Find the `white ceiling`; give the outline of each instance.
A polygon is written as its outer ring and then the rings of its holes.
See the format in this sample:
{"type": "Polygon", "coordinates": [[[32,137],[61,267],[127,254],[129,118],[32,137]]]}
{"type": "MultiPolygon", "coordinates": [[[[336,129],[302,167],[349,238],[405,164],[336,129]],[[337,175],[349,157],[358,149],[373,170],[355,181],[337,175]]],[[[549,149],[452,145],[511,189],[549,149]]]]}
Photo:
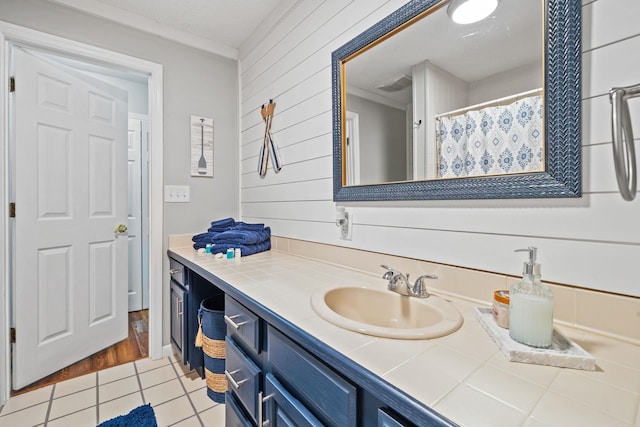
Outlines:
{"type": "Polygon", "coordinates": [[[446,6],[439,9],[369,50],[347,62],[346,73],[348,86],[391,99],[406,105],[411,102],[411,89],[388,93],[375,88],[382,83],[404,75],[412,76],[412,66],[426,61],[469,83],[478,81],[520,67],[541,62],[544,49],[543,43],[543,1],[539,0],[502,1],[495,12],[482,21],[468,25],[454,24],[448,16],[446,6]],[[393,58],[393,60],[381,60],[381,58],[393,58]]]}
{"type": "Polygon", "coordinates": [[[186,44],[190,45],[229,57],[237,57],[237,50],[258,26],[281,5],[287,6],[296,0],[48,0],[53,2],[84,11],[88,13],[186,44]]]}

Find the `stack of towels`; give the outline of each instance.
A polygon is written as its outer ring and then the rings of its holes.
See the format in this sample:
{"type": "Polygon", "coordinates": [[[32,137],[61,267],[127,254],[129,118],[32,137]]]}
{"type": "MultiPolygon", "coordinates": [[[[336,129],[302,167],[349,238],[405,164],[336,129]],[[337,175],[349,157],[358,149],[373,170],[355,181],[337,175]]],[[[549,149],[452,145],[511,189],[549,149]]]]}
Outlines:
{"type": "Polygon", "coordinates": [[[227,218],[212,222],[207,232],[196,235],[192,237],[193,244],[194,249],[205,248],[207,244],[212,244],[211,253],[225,253],[230,248],[240,248],[242,257],[271,249],[270,237],[271,233],[270,227],[265,227],[264,224],[250,224],[242,222],[237,222],[232,218],[227,218]]]}

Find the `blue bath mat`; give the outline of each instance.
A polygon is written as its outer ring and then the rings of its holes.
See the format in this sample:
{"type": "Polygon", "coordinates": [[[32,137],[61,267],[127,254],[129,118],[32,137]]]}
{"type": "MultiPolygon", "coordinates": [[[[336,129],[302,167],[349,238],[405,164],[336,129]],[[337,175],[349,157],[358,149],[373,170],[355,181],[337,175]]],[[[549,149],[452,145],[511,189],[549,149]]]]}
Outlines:
{"type": "Polygon", "coordinates": [[[148,404],[137,407],[127,414],[119,416],[101,423],[98,427],[157,427],[157,424],[154,412],[150,404],[148,404]]]}

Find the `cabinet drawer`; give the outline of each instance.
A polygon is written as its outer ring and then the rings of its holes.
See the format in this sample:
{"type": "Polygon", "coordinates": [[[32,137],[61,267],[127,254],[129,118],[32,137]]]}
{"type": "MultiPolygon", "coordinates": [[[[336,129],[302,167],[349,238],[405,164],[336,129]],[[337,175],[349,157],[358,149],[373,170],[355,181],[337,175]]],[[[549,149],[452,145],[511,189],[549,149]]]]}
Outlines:
{"type": "Polygon", "coordinates": [[[384,409],[378,409],[378,417],[377,427],[413,427],[413,424],[401,419],[400,417],[393,414],[384,409]]]}
{"type": "Polygon", "coordinates": [[[269,326],[268,331],[268,359],[275,376],[284,384],[292,395],[300,401],[326,425],[346,427],[356,425],[357,416],[356,407],[356,401],[357,395],[355,386],[308,353],[277,330],[269,326]]]}
{"type": "Polygon", "coordinates": [[[227,295],[225,298],[225,321],[227,325],[227,335],[232,337],[240,342],[244,343],[248,348],[258,354],[260,353],[260,318],[248,309],[227,295]]]}
{"type": "Polygon", "coordinates": [[[299,401],[289,393],[286,389],[271,373],[266,375],[265,386],[265,395],[269,396],[266,403],[267,409],[268,425],[276,427],[323,427],[324,425],[299,401]]]}
{"type": "Polygon", "coordinates": [[[172,258],[169,258],[170,274],[171,279],[175,281],[183,287],[187,285],[185,270],[184,266],[180,263],[172,258]]]}
{"type": "Polygon", "coordinates": [[[171,340],[181,357],[183,364],[187,364],[186,349],[184,345],[184,341],[186,325],[184,321],[184,317],[185,307],[187,307],[187,293],[183,287],[179,286],[173,279],[170,284],[170,310],[171,316],[170,323],[171,335],[171,340]]]}
{"type": "Polygon", "coordinates": [[[225,427],[253,427],[253,423],[246,416],[243,412],[239,405],[235,396],[231,393],[227,392],[225,395],[225,427]]]}
{"type": "Polygon", "coordinates": [[[226,337],[226,361],[225,372],[228,382],[228,390],[237,397],[238,400],[246,410],[253,420],[256,421],[258,417],[258,394],[260,390],[260,380],[261,370],[237,345],[232,338],[226,337]]]}

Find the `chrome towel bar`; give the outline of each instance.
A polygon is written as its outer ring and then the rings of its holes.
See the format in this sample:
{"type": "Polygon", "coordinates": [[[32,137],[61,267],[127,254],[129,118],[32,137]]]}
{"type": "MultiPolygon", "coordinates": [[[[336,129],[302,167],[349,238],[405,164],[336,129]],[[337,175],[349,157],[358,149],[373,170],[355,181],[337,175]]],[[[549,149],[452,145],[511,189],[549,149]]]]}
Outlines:
{"type": "Polygon", "coordinates": [[[640,83],[632,86],[612,88],[609,92],[610,101],[612,106],[612,121],[613,155],[617,181],[619,189],[624,200],[631,201],[635,198],[637,186],[637,171],[635,155],[635,146],[633,134],[632,124],[629,111],[628,99],[640,96],[640,83]]]}

